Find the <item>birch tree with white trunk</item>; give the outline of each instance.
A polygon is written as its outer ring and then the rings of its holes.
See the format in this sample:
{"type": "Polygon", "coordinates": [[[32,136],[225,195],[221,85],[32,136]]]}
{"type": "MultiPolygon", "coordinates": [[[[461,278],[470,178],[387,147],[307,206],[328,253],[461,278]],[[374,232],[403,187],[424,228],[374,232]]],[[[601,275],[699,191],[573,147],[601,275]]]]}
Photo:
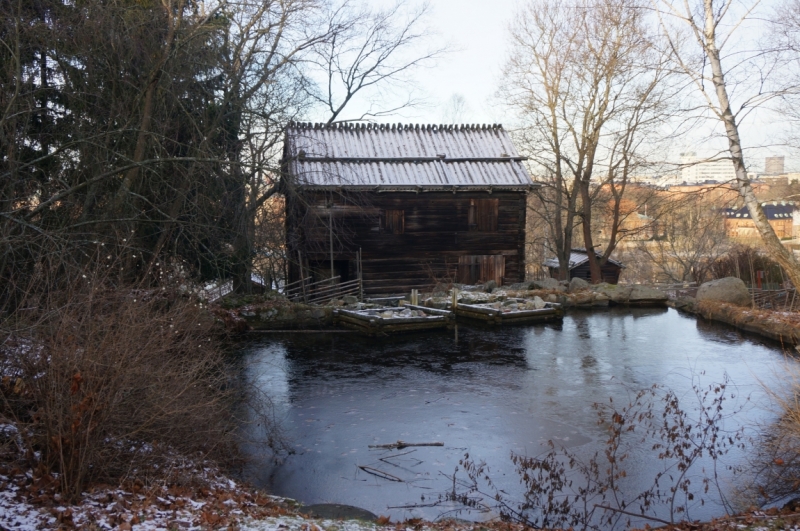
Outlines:
{"type": "Polygon", "coordinates": [[[654,0],[654,6],[660,17],[661,25],[668,40],[677,69],[686,75],[712,117],[722,124],[728,145],[728,152],[735,171],[735,185],[759,233],[768,254],[781,265],[795,286],[800,286],[800,265],[791,252],[783,246],[769,222],[756,196],[748,175],[740,128],[743,117],[753,109],[765,105],[775,98],[793,92],[796,87],[781,85],[783,81],[790,80],[792,76],[782,76],[780,68],[779,50],[756,47],[748,51],[740,45],[748,26],[754,19],[761,2],[757,0],[746,6],[729,0],[701,0],[695,4],[688,0],[654,0]],[[753,68],[752,85],[729,82],[732,67],[740,68],[749,63],[753,68]],[[731,96],[735,87],[739,102],[735,111],[731,96]],[[726,56],[727,46],[734,49],[726,56]],[[746,90],[749,94],[741,95],[746,90]]]}

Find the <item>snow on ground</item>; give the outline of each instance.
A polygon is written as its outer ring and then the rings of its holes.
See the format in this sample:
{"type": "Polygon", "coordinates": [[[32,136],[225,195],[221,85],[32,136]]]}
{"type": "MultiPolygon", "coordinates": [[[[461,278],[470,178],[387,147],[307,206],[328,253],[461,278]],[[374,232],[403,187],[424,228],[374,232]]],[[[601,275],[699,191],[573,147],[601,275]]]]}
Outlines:
{"type": "Polygon", "coordinates": [[[296,502],[266,494],[239,484],[212,467],[197,466],[191,472],[190,481],[179,481],[182,485],[164,485],[145,487],[136,482],[125,488],[99,486],[84,494],[80,503],[76,505],[61,503],[56,488],[58,480],[50,476],[35,478],[33,472],[4,464],[0,469],[0,530],[33,531],[56,529],[118,529],[122,531],[152,531],[170,529],[191,531],[233,527],[242,531],[376,531],[382,526],[364,522],[308,519],[299,514],[296,502]]]}
{"type": "MultiPolygon", "coordinates": [[[[183,472],[190,472],[169,484],[145,486],[136,481],[124,487],[97,486],[83,495],[79,505],[60,503],[57,491],[58,479],[51,476],[36,477],[31,470],[24,471],[7,462],[0,464],[0,531],[30,531],[71,529],[137,531],[234,529],[240,531],[524,531],[524,526],[498,521],[471,524],[463,521],[426,522],[419,520],[391,523],[383,519],[378,523],[348,520],[312,519],[302,515],[302,507],[292,500],[269,495],[233,481],[216,468],[200,463],[183,472]]],[[[800,513],[774,510],[757,511],[724,518],[707,524],[681,523],[668,528],[689,531],[768,531],[785,530],[800,531],[800,513]]]]}

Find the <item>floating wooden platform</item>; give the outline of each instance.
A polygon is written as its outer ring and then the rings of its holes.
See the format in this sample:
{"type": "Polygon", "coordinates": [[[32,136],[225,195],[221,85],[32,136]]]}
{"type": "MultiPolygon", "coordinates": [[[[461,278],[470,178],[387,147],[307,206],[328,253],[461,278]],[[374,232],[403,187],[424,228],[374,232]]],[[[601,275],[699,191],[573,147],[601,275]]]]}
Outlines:
{"type": "Polygon", "coordinates": [[[455,316],[451,311],[406,304],[405,306],[358,310],[334,310],[334,323],[341,326],[372,336],[445,328],[455,323],[455,316]]]}
{"type": "MultiPolygon", "coordinates": [[[[546,302],[544,309],[512,309],[505,307],[495,308],[494,303],[471,304],[458,303],[455,309],[456,318],[470,319],[498,325],[522,324],[553,321],[562,321],[564,313],[561,304],[546,302]]],[[[519,299],[517,304],[525,304],[525,299],[519,299]]]]}

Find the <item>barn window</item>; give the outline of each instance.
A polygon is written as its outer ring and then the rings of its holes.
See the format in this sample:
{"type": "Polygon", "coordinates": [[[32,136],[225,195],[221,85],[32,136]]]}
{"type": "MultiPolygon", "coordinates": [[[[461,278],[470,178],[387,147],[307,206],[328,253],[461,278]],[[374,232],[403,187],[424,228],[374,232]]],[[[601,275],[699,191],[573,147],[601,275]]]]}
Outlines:
{"type": "Polygon", "coordinates": [[[487,232],[497,232],[498,222],[499,199],[471,199],[468,214],[468,227],[470,231],[487,232]]]}
{"type": "Polygon", "coordinates": [[[383,220],[383,232],[394,234],[404,234],[404,210],[389,209],[384,211],[383,220]]]}

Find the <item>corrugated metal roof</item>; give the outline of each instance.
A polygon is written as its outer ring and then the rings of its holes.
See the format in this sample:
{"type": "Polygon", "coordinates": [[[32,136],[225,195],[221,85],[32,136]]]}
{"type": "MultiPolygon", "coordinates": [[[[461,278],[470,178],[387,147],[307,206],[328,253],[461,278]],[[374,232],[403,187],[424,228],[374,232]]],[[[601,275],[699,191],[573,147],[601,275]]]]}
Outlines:
{"type": "MultiPolygon", "coordinates": [[[[588,254],[585,249],[572,249],[569,258],[569,268],[570,270],[583,264],[588,262],[588,254]]],[[[545,267],[559,268],[558,258],[551,258],[544,262],[545,267]]],[[[610,258],[609,257],[608,262],[623,268],[626,267],[619,262],[610,258]]],[[[601,257],[603,254],[595,252],[596,256],[601,257]]]]}
{"type": "Polygon", "coordinates": [[[337,124],[304,124],[292,123],[287,130],[284,157],[289,173],[301,186],[327,188],[336,187],[396,189],[447,189],[462,188],[525,189],[535,186],[505,130],[499,125],[485,126],[469,125],[337,124]]]}

